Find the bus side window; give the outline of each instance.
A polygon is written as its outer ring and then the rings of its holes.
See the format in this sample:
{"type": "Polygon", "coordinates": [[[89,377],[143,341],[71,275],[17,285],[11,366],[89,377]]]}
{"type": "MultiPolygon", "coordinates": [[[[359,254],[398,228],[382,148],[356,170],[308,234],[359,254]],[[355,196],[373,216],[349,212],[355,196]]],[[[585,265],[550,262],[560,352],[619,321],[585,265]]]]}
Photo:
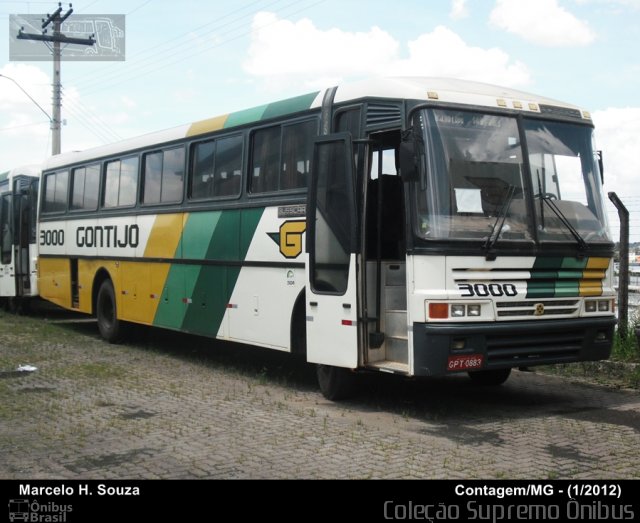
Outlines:
{"type": "Polygon", "coordinates": [[[215,164],[214,175],[214,197],[226,197],[237,196],[240,194],[242,173],[242,161],[243,139],[242,135],[226,137],[216,140],[215,164]]]}
{"type": "Polygon", "coordinates": [[[45,185],[45,196],[42,210],[46,213],[49,212],[62,212],[66,210],[67,204],[68,179],[69,171],[58,171],[60,172],[47,174],[44,179],[45,185]]]}
{"type": "Polygon", "coordinates": [[[117,160],[107,163],[105,174],[103,206],[106,208],[133,206],[136,201],[138,174],[138,158],[136,156],[117,160]]]}
{"type": "Polygon", "coordinates": [[[282,154],[281,177],[279,187],[280,190],[285,190],[303,188],[307,188],[313,149],[313,140],[317,133],[317,124],[315,120],[311,120],[283,127],[282,137],[282,154]]]}
{"type": "Polygon", "coordinates": [[[193,200],[198,200],[239,196],[241,187],[243,139],[243,135],[236,135],[193,144],[189,197],[193,200]]]}
{"type": "Polygon", "coordinates": [[[214,140],[195,144],[192,150],[192,161],[190,187],[190,198],[194,200],[205,199],[213,197],[213,175],[215,144],[214,140]]]}
{"type": "Polygon", "coordinates": [[[84,167],[74,169],[72,173],[71,210],[97,210],[99,188],[100,168],[100,164],[94,164],[84,167]]]}
{"type": "Polygon", "coordinates": [[[184,147],[178,147],[150,153],[144,154],[143,185],[143,195],[142,202],[145,204],[174,203],[182,201],[184,172],[184,147]]]}
{"type": "Polygon", "coordinates": [[[313,140],[317,134],[317,119],[285,125],[280,125],[255,131],[252,137],[252,153],[250,170],[251,176],[251,192],[256,193],[302,189],[307,187],[313,150],[313,140]]]}
{"type": "Polygon", "coordinates": [[[280,126],[262,129],[255,132],[252,137],[252,156],[250,174],[251,172],[251,192],[257,193],[274,191],[278,189],[278,170],[280,143],[280,126]]]}

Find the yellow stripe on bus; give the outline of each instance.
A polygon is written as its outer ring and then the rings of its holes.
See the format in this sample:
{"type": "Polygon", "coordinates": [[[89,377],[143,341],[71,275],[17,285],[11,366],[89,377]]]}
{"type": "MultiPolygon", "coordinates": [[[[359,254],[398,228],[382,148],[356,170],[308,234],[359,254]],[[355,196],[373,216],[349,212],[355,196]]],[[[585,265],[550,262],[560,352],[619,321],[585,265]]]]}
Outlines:
{"type": "Polygon", "coordinates": [[[126,320],[151,325],[161,298],[163,289],[171,264],[167,263],[147,262],[121,262],[121,269],[122,284],[120,318],[126,320]]]}
{"type": "Polygon", "coordinates": [[[602,282],[595,281],[591,280],[581,280],[579,283],[579,295],[584,297],[585,296],[601,296],[603,291],[602,286],[602,282]]]}
{"type": "Polygon", "coordinates": [[[163,214],[156,216],[143,256],[146,258],[174,258],[188,215],[187,213],[182,213],[178,214],[163,214]]]}
{"type": "Polygon", "coordinates": [[[199,121],[192,124],[187,132],[187,137],[190,137],[211,132],[216,131],[223,129],[225,123],[229,115],[224,115],[216,117],[199,121]]]}
{"type": "Polygon", "coordinates": [[[610,258],[598,257],[589,257],[586,267],[587,270],[596,269],[606,270],[609,266],[610,258]]]}
{"type": "Polygon", "coordinates": [[[40,294],[50,301],[62,307],[71,308],[70,259],[48,258],[41,257],[39,260],[39,278],[38,282],[40,294]]]}
{"type": "MultiPolygon", "coordinates": [[[[148,324],[152,324],[162,295],[163,290],[171,265],[170,263],[148,262],[125,262],[121,263],[122,287],[120,315],[122,319],[148,324]]],[[[188,217],[188,212],[178,214],[164,214],[156,216],[143,256],[147,258],[155,258],[172,259],[179,255],[177,252],[183,229],[188,217]]]]}

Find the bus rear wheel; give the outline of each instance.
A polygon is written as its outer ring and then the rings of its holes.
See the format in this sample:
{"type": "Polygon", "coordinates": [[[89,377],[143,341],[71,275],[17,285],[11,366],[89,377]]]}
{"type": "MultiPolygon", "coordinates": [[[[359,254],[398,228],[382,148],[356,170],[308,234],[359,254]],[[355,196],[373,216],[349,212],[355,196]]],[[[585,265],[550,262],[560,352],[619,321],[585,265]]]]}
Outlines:
{"type": "Polygon", "coordinates": [[[505,369],[497,369],[467,372],[472,381],[479,385],[486,386],[500,386],[509,378],[511,371],[510,367],[505,369]]]}
{"type": "Polygon", "coordinates": [[[356,376],[351,370],[344,368],[327,365],[318,364],[316,367],[317,378],[321,392],[327,400],[335,401],[348,398],[354,394],[356,386],[356,376]]]}
{"type": "Polygon", "coordinates": [[[102,337],[110,343],[118,343],[124,340],[126,327],[125,323],[117,318],[117,308],[114,289],[111,281],[108,279],[102,282],[97,295],[96,306],[96,313],[99,331],[102,337]]]}

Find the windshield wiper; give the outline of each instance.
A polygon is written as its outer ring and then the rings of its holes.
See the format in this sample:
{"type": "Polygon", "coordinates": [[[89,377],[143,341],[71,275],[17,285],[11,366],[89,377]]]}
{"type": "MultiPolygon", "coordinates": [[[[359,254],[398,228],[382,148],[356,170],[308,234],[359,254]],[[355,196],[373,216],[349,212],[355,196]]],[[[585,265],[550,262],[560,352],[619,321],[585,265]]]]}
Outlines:
{"type": "Polygon", "coordinates": [[[564,213],[560,210],[556,204],[550,196],[544,194],[540,194],[536,196],[538,196],[548,204],[550,208],[558,218],[569,231],[575,239],[578,244],[580,250],[584,251],[588,250],[588,245],[581,235],[579,233],[571,224],[564,213]]]}
{"type": "Polygon", "coordinates": [[[485,259],[488,261],[492,261],[496,259],[496,253],[491,251],[499,238],[505,224],[508,212],[514,197],[517,188],[513,185],[510,185],[508,190],[506,199],[492,227],[492,229],[483,247],[485,255],[485,259]]]}

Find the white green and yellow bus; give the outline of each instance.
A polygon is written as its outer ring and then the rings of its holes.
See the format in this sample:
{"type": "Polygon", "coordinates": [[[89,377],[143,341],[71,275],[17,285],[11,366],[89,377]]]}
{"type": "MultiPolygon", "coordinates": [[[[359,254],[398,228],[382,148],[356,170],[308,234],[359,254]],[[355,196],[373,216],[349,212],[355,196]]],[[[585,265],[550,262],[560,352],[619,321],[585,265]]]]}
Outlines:
{"type": "Polygon", "coordinates": [[[321,391],[334,400],[349,394],[356,371],[379,371],[411,376],[437,376],[466,372],[481,384],[504,383],[513,367],[608,358],[616,320],[612,271],[613,243],[608,232],[590,114],[578,107],[520,91],[466,81],[422,78],[395,78],[344,85],[91,150],[52,157],[43,168],[39,229],[39,288],[42,297],[69,309],[96,315],[101,336],[112,342],[122,339],[128,323],[138,323],[300,354],[317,366],[321,391]]]}
{"type": "Polygon", "coordinates": [[[36,243],[38,187],[40,179],[40,167],[32,165],[20,167],[0,174],[0,300],[7,309],[15,311],[27,305],[30,298],[37,296],[37,241],[36,243]]]}

